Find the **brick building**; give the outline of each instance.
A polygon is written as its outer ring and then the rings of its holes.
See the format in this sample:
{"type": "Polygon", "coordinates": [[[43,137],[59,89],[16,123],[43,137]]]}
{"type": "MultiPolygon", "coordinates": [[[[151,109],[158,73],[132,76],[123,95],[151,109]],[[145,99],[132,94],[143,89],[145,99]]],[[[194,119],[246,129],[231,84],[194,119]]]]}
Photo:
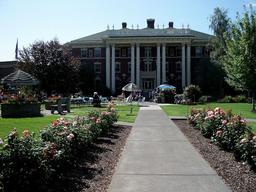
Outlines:
{"type": "Polygon", "coordinates": [[[173,22],[169,22],[168,28],[155,28],[154,19],[148,19],[146,28],[141,29],[127,28],[127,23],[124,22],[121,29],[109,29],[95,34],[71,41],[67,43],[72,49],[72,54],[81,60],[81,65],[86,65],[94,74],[94,86],[96,87],[102,84],[106,85],[114,94],[120,94],[122,87],[130,81],[138,85],[143,91],[146,94],[162,83],[168,83],[177,87],[178,90],[182,90],[182,88],[190,84],[197,84],[195,77],[199,75],[198,63],[209,56],[208,46],[213,36],[208,34],[202,33],[188,28],[174,28],[173,22]]]}

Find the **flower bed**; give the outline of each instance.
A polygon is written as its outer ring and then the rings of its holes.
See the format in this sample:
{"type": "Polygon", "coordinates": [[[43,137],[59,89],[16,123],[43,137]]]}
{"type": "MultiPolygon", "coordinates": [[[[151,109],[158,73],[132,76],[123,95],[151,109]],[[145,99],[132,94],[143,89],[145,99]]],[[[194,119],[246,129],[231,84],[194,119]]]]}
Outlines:
{"type": "Polygon", "coordinates": [[[10,104],[4,103],[6,104],[1,104],[1,116],[4,118],[21,117],[30,117],[41,116],[40,110],[41,104],[39,103],[24,103],[10,104]]]}
{"type": "Polygon", "coordinates": [[[217,145],[222,149],[228,151],[232,151],[237,159],[246,162],[251,165],[252,169],[256,170],[256,136],[252,132],[250,127],[246,123],[244,119],[238,115],[234,115],[230,112],[226,113],[220,108],[215,108],[214,110],[210,109],[207,110],[203,109],[192,109],[189,117],[189,121],[193,126],[194,128],[199,129],[202,134],[206,137],[211,139],[211,141],[217,145]]]}
{"type": "Polygon", "coordinates": [[[88,117],[82,117],[69,121],[62,118],[58,119],[46,128],[42,130],[40,138],[36,138],[27,130],[25,130],[20,138],[14,129],[7,138],[7,142],[0,151],[0,189],[2,184],[5,191],[30,191],[38,188],[44,186],[47,191],[47,186],[57,178],[62,177],[62,173],[69,169],[71,166],[75,166],[80,157],[85,153],[88,146],[92,141],[110,128],[117,119],[117,115],[115,109],[110,105],[107,111],[103,112],[91,112],[88,117]]]}

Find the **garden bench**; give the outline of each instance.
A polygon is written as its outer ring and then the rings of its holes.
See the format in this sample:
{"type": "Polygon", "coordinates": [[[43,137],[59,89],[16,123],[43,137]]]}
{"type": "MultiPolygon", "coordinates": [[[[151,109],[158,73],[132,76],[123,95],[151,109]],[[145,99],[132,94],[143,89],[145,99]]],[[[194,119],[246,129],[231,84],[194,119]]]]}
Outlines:
{"type": "Polygon", "coordinates": [[[70,98],[61,98],[57,100],[55,104],[51,105],[51,114],[54,114],[55,111],[58,111],[59,114],[61,114],[65,111],[67,111],[69,114],[70,110],[70,98]]]}

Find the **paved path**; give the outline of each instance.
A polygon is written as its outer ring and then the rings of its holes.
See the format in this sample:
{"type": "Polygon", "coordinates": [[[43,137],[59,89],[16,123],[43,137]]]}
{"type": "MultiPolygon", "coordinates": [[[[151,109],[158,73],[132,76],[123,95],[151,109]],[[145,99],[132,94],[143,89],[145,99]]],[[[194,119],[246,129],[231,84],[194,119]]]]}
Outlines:
{"type": "Polygon", "coordinates": [[[186,138],[176,126],[164,113],[158,105],[149,105],[151,106],[141,108],[120,160],[117,167],[108,191],[111,192],[192,192],[225,192],[230,190],[218,176],[214,170],[209,165],[193,147],[186,138]]]}

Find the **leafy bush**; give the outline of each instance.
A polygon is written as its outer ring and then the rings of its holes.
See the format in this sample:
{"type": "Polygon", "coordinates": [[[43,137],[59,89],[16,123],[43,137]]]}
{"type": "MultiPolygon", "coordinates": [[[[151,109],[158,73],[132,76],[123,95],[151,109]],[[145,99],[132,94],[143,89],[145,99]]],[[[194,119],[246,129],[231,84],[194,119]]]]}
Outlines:
{"type": "Polygon", "coordinates": [[[226,96],[223,98],[219,100],[218,101],[218,102],[223,103],[247,103],[248,101],[247,97],[243,95],[239,95],[235,97],[230,96],[226,96]]]}
{"type": "Polygon", "coordinates": [[[248,98],[246,96],[242,95],[238,95],[237,97],[236,95],[236,101],[239,103],[247,103],[248,102],[248,98]]]}
{"type": "Polygon", "coordinates": [[[215,101],[213,100],[215,99],[211,96],[201,96],[198,100],[199,103],[202,104],[209,102],[215,101]]]}
{"type": "Polygon", "coordinates": [[[215,133],[219,126],[221,126],[222,122],[222,121],[225,117],[225,113],[222,109],[218,108],[216,108],[213,110],[209,109],[206,113],[206,115],[204,121],[202,125],[201,130],[202,135],[203,135],[208,138],[212,138],[210,137],[215,133]]]}
{"type": "Polygon", "coordinates": [[[226,113],[220,108],[215,108],[214,110],[210,109],[206,111],[203,109],[192,109],[191,114],[188,119],[190,124],[195,128],[200,130],[203,135],[208,138],[212,138],[210,139],[221,148],[229,151],[233,151],[236,158],[247,162],[251,165],[254,170],[256,170],[256,136],[251,132],[251,128],[247,126],[244,119],[237,115],[233,115],[230,111],[226,113]]]}
{"type": "Polygon", "coordinates": [[[184,94],[176,94],[174,97],[174,103],[178,104],[182,104],[185,100],[185,98],[184,94]]]}
{"type": "Polygon", "coordinates": [[[235,149],[236,154],[235,155],[238,159],[243,161],[246,162],[252,166],[252,169],[256,171],[256,135],[250,134],[248,136],[241,139],[236,145],[236,151],[235,149]]]}
{"type": "Polygon", "coordinates": [[[186,99],[188,99],[192,101],[193,102],[199,101],[197,100],[200,98],[201,94],[201,90],[199,86],[197,85],[191,85],[193,84],[190,85],[186,87],[185,88],[183,93],[186,99]]]}
{"type": "MultiPolygon", "coordinates": [[[[117,119],[117,114],[111,103],[108,107],[107,111],[101,113],[96,111],[91,112],[88,117],[81,117],[68,121],[63,118],[54,121],[46,128],[41,131],[41,136],[38,140],[27,130],[24,131],[22,137],[19,137],[15,129],[11,132],[7,139],[7,144],[1,149],[0,147],[0,189],[2,184],[5,191],[34,191],[40,188],[40,189],[47,192],[47,185],[62,177],[63,173],[71,167],[76,165],[77,160],[86,150],[90,143],[104,132],[109,130],[109,129],[117,119]]],[[[0,145],[4,144],[0,138],[0,145]]]]}
{"type": "Polygon", "coordinates": [[[218,101],[218,102],[223,103],[233,103],[234,101],[232,97],[233,96],[225,96],[225,97],[219,100],[218,101]]]}
{"type": "Polygon", "coordinates": [[[245,133],[251,132],[250,131],[250,129],[246,124],[245,120],[240,117],[241,116],[234,116],[228,120],[226,119],[222,121],[222,125],[220,125],[218,131],[216,131],[213,135],[212,140],[219,146],[223,149],[230,151],[235,149],[236,143],[238,143],[239,142],[241,137],[245,135],[245,133]]]}

